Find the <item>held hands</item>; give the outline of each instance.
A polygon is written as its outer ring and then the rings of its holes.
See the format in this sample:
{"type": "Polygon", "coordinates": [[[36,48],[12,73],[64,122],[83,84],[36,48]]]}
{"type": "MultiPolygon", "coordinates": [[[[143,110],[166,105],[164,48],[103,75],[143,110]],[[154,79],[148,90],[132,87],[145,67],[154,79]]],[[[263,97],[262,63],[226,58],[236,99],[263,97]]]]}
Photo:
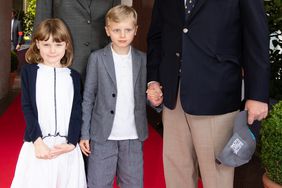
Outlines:
{"type": "Polygon", "coordinates": [[[42,159],[53,159],[57,157],[62,154],[72,151],[75,147],[73,144],[68,144],[64,143],[64,144],[55,145],[54,148],[50,149],[43,141],[42,138],[38,138],[34,143],[35,149],[35,154],[37,158],[42,159]]]}
{"type": "Polygon", "coordinates": [[[248,112],[248,124],[252,125],[255,120],[259,120],[259,121],[265,118],[267,118],[266,117],[268,113],[268,104],[263,102],[252,100],[247,100],[245,106],[245,110],[249,111],[248,112]]]}
{"type": "Polygon", "coordinates": [[[79,143],[81,150],[83,153],[84,154],[87,156],[89,156],[90,152],[91,154],[89,140],[80,140],[80,143],[79,143]]]}
{"type": "Polygon", "coordinates": [[[162,90],[162,88],[158,82],[153,81],[148,84],[148,87],[146,92],[147,94],[147,98],[153,106],[157,107],[158,106],[163,102],[163,94],[161,88],[162,90]]]}

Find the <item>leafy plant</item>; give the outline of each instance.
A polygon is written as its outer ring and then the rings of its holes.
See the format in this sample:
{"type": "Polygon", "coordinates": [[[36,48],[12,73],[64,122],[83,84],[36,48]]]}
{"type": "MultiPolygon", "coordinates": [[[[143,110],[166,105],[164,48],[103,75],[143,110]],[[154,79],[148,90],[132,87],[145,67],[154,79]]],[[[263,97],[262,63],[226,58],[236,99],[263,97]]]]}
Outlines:
{"type": "Polygon", "coordinates": [[[281,32],[282,26],[282,0],[265,0],[265,8],[267,15],[268,22],[269,26],[270,34],[271,48],[270,46],[269,52],[271,67],[270,89],[270,97],[277,100],[282,100],[282,36],[281,32]]]}
{"type": "Polygon", "coordinates": [[[24,21],[24,32],[26,36],[31,36],[34,22],[35,17],[36,1],[37,0],[27,0],[28,4],[26,13],[25,14],[23,19],[24,21]]]}
{"type": "Polygon", "coordinates": [[[273,105],[269,115],[266,119],[262,121],[260,131],[260,157],[264,166],[266,170],[266,175],[273,181],[281,185],[282,185],[282,36],[281,32],[282,26],[282,0],[265,0],[265,8],[267,15],[268,22],[270,34],[270,42],[269,57],[271,67],[270,88],[270,97],[280,102],[273,105]]]}
{"type": "Polygon", "coordinates": [[[262,125],[260,130],[261,142],[261,152],[260,156],[263,164],[266,170],[266,173],[269,178],[273,181],[281,185],[282,185],[282,100],[274,105],[272,110],[271,110],[269,115],[268,118],[262,121],[262,125]]]}

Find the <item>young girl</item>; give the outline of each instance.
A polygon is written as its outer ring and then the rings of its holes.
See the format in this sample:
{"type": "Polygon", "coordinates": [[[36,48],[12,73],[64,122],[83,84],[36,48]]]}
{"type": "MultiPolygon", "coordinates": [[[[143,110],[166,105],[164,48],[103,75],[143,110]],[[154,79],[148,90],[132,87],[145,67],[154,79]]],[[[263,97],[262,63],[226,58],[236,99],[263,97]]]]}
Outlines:
{"type": "Polygon", "coordinates": [[[71,63],[73,59],[73,50],[72,43],[69,31],[61,20],[57,19],[47,19],[40,24],[34,34],[31,45],[26,54],[26,60],[29,64],[23,65],[21,78],[22,80],[22,107],[26,123],[26,128],[24,138],[24,143],[20,152],[14,178],[12,183],[11,188],[86,188],[86,182],[83,159],[80,149],[77,143],[79,140],[81,124],[81,106],[80,83],[80,78],[78,73],[68,67],[71,63]]]}

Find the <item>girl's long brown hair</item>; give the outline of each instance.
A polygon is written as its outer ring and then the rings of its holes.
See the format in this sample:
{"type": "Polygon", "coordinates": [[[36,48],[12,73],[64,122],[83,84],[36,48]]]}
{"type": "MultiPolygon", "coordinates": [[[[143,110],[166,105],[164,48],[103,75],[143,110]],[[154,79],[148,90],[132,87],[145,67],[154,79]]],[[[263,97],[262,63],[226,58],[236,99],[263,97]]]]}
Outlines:
{"type": "Polygon", "coordinates": [[[36,41],[46,41],[48,40],[50,36],[52,36],[54,41],[57,42],[66,42],[66,51],[64,56],[61,60],[61,62],[60,62],[63,67],[67,67],[71,65],[73,60],[73,46],[71,36],[69,31],[67,27],[62,20],[55,18],[51,19],[47,19],[43,21],[37,26],[32,38],[32,41],[30,46],[26,53],[25,58],[27,62],[31,64],[34,63],[42,63],[43,61],[42,56],[41,58],[40,52],[36,45],[36,41]]]}

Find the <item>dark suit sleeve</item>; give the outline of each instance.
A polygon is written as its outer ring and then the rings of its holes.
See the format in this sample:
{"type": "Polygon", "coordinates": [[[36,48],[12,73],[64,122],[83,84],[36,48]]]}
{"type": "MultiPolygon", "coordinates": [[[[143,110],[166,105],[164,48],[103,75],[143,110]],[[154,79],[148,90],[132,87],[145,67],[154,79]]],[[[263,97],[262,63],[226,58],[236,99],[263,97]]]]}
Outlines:
{"type": "Polygon", "coordinates": [[[162,33],[162,27],[161,8],[161,4],[160,0],[155,0],[153,8],[151,22],[147,38],[148,49],[147,52],[147,82],[152,81],[159,81],[159,64],[161,63],[161,59],[162,33]]]}
{"type": "Polygon", "coordinates": [[[52,18],[53,16],[52,14],[53,0],[37,0],[36,3],[36,12],[34,24],[34,28],[42,21],[48,18],[52,18]]]}
{"type": "Polygon", "coordinates": [[[20,21],[17,21],[17,28],[18,42],[16,42],[20,45],[23,44],[23,34],[22,25],[20,21]]]}
{"type": "Polygon", "coordinates": [[[259,100],[257,101],[268,102],[269,92],[269,79],[270,75],[269,52],[268,53],[269,45],[269,34],[267,22],[266,17],[264,10],[263,0],[259,0],[255,1],[251,0],[242,0],[240,1],[242,28],[243,26],[243,52],[242,57],[244,70],[245,90],[246,91],[245,95],[246,99],[259,100]]]}
{"type": "Polygon", "coordinates": [[[28,78],[29,78],[29,75],[33,74],[32,72],[28,71],[28,68],[31,66],[23,66],[21,74],[21,85],[22,95],[21,93],[22,108],[24,115],[26,123],[26,133],[29,141],[31,140],[33,143],[38,137],[42,137],[42,133],[38,122],[37,113],[36,109],[34,109],[32,104],[36,103],[34,102],[35,98],[31,98],[30,89],[30,83],[34,83],[35,85],[35,79],[34,82],[30,82],[28,78]]]}
{"type": "Polygon", "coordinates": [[[75,147],[78,142],[80,137],[81,126],[82,122],[82,109],[81,104],[82,100],[81,93],[81,88],[80,77],[78,73],[73,70],[72,71],[71,76],[72,76],[74,88],[74,96],[73,101],[71,114],[69,126],[68,137],[68,143],[70,143],[74,145],[75,147]]]}

